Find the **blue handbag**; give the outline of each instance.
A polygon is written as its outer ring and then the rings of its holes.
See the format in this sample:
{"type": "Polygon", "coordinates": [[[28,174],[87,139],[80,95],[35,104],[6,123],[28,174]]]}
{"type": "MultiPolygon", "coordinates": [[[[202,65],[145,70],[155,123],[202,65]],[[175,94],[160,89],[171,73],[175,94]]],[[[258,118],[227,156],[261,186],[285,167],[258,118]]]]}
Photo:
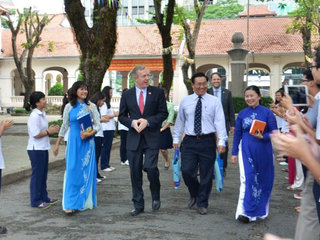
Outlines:
{"type": "Polygon", "coordinates": [[[173,161],[172,159],[173,178],[173,185],[175,189],[179,189],[178,188],[180,185],[180,167],[179,150],[177,149],[175,149],[173,161]]]}
{"type": "Polygon", "coordinates": [[[223,188],[223,162],[218,151],[217,150],[216,156],[216,160],[214,166],[215,180],[216,184],[216,188],[218,192],[221,192],[223,188]]]}

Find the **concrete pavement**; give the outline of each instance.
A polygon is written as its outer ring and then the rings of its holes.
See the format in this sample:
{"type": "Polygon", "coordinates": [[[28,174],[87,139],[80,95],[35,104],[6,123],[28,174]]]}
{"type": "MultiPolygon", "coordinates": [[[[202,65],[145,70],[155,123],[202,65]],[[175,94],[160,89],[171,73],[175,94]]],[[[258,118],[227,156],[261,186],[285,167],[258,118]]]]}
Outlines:
{"type": "MultiPolygon", "coordinates": [[[[285,237],[293,237],[297,216],[294,207],[299,205],[299,201],[293,198],[293,192],[286,190],[287,182],[279,164],[275,164],[275,176],[274,187],[270,203],[270,214],[266,220],[248,224],[242,224],[234,219],[237,204],[239,188],[239,166],[229,165],[223,191],[218,194],[214,184],[209,202],[208,215],[202,216],[196,212],[196,208],[189,210],[186,206],[189,196],[187,189],[183,182],[178,190],[173,189],[172,182],[172,168],[168,171],[163,169],[164,161],[159,156],[159,163],[161,187],[161,207],[159,211],[155,212],[151,210],[151,198],[146,174],[144,173],[145,213],[133,218],[129,213],[132,209],[129,167],[120,165],[119,149],[115,143],[111,152],[111,165],[117,167],[115,171],[108,173],[102,172],[108,178],[97,186],[98,206],[92,210],[80,212],[72,216],[66,216],[62,210],[61,202],[45,210],[30,208],[29,189],[29,178],[25,178],[30,172],[30,163],[26,152],[27,136],[17,136],[18,132],[24,129],[22,125],[19,129],[14,127],[8,135],[2,136],[3,150],[7,167],[4,171],[3,181],[13,184],[3,185],[0,203],[0,223],[8,227],[8,233],[0,238],[9,239],[65,239],[69,240],[88,239],[128,239],[136,240],[141,239],[150,240],[157,239],[190,240],[197,239],[246,240],[254,240],[263,239],[264,233],[269,232],[285,237]]],[[[61,199],[62,195],[64,168],[64,152],[62,147],[59,157],[55,158],[50,154],[50,167],[47,184],[49,195],[61,199]]],[[[169,151],[171,159],[174,151],[169,151]]]]}
{"type": "MultiPolygon", "coordinates": [[[[3,134],[5,135],[1,138],[2,142],[2,151],[4,156],[6,167],[2,172],[2,183],[3,185],[15,182],[31,175],[31,167],[29,158],[27,152],[26,148],[28,140],[28,136],[27,127],[28,116],[20,116],[0,115],[0,121],[4,119],[11,119],[14,121],[14,125],[3,134]]],[[[65,146],[63,143],[60,147],[58,156],[54,156],[52,151],[56,140],[56,138],[50,138],[51,148],[49,151],[49,170],[58,166],[63,166],[65,163],[64,158],[65,150],[65,146]]],[[[62,118],[58,115],[47,115],[47,121],[55,121],[62,118]]],[[[119,140],[115,138],[114,143],[114,147],[117,147],[119,140]]]]}

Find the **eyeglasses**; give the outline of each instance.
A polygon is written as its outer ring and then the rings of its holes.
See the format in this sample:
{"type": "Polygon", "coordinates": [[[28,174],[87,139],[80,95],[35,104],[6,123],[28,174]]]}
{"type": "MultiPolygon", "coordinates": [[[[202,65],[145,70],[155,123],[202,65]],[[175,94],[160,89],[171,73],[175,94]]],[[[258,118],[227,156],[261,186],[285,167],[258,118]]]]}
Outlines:
{"type": "Polygon", "coordinates": [[[303,79],[302,78],[301,83],[305,82],[309,82],[314,80],[303,79]]]}
{"type": "Polygon", "coordinates": [[[316,67],[317,66],[312,65],[308,67],[310,71],[311,70],[313,70],[311,69],[316,67]]]}

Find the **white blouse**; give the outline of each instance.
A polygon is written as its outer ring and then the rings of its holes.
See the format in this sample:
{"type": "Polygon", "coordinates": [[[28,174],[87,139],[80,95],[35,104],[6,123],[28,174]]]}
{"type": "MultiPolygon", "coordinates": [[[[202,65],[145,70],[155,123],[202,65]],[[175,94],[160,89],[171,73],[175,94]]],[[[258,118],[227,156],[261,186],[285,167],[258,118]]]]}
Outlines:
{"type": "Polygon", "coordinates": [[[37,109],[34,109],[31,113],[28,120],[28,130],[29,138],[27,148],[27,150],[49,150],[50,148],[50,143],[49,138],[50,137],[46,136],[39,138],[35,138],[36,136],[40,134],[41,131],[45,131],[48,130],[48,123],[46,119],[46,113],[37,109]]]}
{"type": "MultiPolygon", "coordinates": [[[[103,131],[109,130],[113,130],[117,129],[115,127],[115,122],[114,118],[110,118],[108,122],[102,122],[101,124],[103,131]]],[[[114,111],[111,106],[108,110],[106,103],[104,103],[100,108],[100,113],[102,117],[104,116],[113,115],[114,115],[114,111]]]]}

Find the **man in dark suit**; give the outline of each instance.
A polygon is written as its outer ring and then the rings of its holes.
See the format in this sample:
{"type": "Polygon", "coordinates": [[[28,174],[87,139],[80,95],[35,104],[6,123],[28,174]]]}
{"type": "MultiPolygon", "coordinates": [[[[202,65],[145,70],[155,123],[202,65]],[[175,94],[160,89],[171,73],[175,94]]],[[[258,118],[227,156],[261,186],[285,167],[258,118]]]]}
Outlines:
{"type": "Polygon", "coordinates": [[[134,208],[131,213],[133,217],[144,211],[144,202],[142,185],[143,179],[142,170],[147,171],[147,176],[150,183],[150,187],[152,198],[152,209],[157,211],[160,207],[160,190],[159,171],[157,166],[160,143],[160,130],[162,122],[167,118],[168,114],[164,92],[159,88],[149,86],[149,70],[144,66],[139,65],[133,68],[131,73],[135,83],[135,87],[123,93],[120,104],[119,121],[129,128],[127,139],[127,156],[129,161],[132,189],[134,208]],[[143,153],[146,157],[143,163],[143,153]]]}
{"type": "MultiPolygon", "coordinates": [[[[227,134],[232,133],[233,133],[235,124],[235,115],[232,97],[231,91],[230,91],[226,89],[222,89],[221,85],[222,83],[222,77],[220,73],[218,72],[214,72],[211,76],[211,82],[212,88],[208,90],[208,93],[218,97],[222,104],[225,117],[225,122],[227,134]]],[[[226,151],[220,155],[220,157],[223,161],[223,167],[224,175],[226,175],[226,171],[228,159],[228,142],[226,142],[226,151]]]]}

